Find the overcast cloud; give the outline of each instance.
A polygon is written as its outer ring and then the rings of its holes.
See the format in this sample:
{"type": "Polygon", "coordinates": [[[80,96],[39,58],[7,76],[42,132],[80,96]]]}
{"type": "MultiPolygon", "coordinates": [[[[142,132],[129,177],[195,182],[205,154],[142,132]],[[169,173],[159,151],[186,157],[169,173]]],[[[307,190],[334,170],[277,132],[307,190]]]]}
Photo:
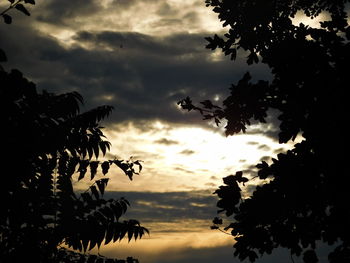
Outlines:
{"type": "MultiPolygon", "coordinates": [[[[198,114],[185,112],[179,109],[175,103],[189,95],[196,102],[206,99],[215,99],[218,103],[228,95],[230,85],[239,80],[248,69],[256,79],[269,79],[269,70],[261,65],[247,66],[242,53],[234,63],[220,53],[205,49],[206,42],[204,38],[224,31],[211,9],[205,7],[204,0],[47,0],[38,0],[36,5],[30,8],[31,16],[27,17],[12,9],[13,25],[0,24],[0,46],[6,53],[9,61],[3,65],[6,70],[17,68],[41,90],[45,89],[57,93],[77,91],[84,96],[86,109],[103,104],[113,105],[115,110],[107,122],[107,139],[111,139],[115,152],[123,155],[123,160],[132,155],[145,161],[143,173],[130,184],[127,177],[110,180],[108,197],[125,195],[133,204],[126,217],[136,218],[145,223],[163,243],[152,252],[152,246],[136,247],[128,244],[121,249],[125,255],[138,257],[143,263],[232,262],[232,237],[214,234],[209,229],[211,220],[216,214],[216,197],[211,193],[221,182],[221,178],[242,168],[249,176],[255,172],[250,162],[260,160],[259,154],[266,157],[275,151],[270,138],[247,145],[248,139],[235,139],[224,141],[222,129],[214,134],[212,125],[207,125],[198,114]],[[173,239],[167,238],[171,234],[175,235],[173,239]],[[206,128],[201,130],[190,126],[206,128]]],[[[276,137],[276,129],[272,124],[263,126],[254,126],[247,132],[252,138],[263,131],[266,137],[276,137]]],[[[115,247],[106,249],[106,255],[116,256],[115,247]]],[[[0,1],[1,10],[9,2],[0,1]]],[[[115,158],[114,151],[106,157],[115,158]]]]}
{"type": "Polygon", "coordinates": [[[83,95],[89,108],[106,103],[117,108],[109,121],[160,119],[165,121],[187,123],[191,121],[201,125],[206,125],[197,114],[184,114],[175,103],[188,95],[195,101],[218,98],[222,99],[228,95],[229,84],[237,81],[249,68],[256,72],[256,77],[266,77],[266,69],[246,66],[242,59],[233,64],[229,59],[205,49],[206,42],[203,38],[213,34],[198,26],[203,15],[197,5],[205,5],[200,1],[191,1],[187,5],[186,13],[175,1],[136,1],[90,1],[44,1],[31,10],[33,17],[15,16],[13,24],[9,26],[2,24],[0,28],[0,34],[7,37],[0,39],[0,44],[7,54],[10,61],[4,66],[9,69],[14,67],[19,69],[37,84],[38,88],[56,92],[77,91],[83,95]],[[117,23],[118,15],[123,16],[137,9],[143,15],[142,7],[158,10],[150,17],[156,17],[153,27],[158,28],[166,19],[170,29],[183,28],[183,30],[172,32],[165,31],[161,34],[150,32],[146,33],[128,30],[131,26],[122,29],[116,24],[114,28],[103,26],[105,20],[114,14],[114,18],[111,24],[117,23]],[[184,27],[172,18],[186,14],[193,19],[184,27]],[[101,18],[99,24],[94,23],[97,15],[101,18]],[[189,27],[197,28],[191,33],[189,27]]]}

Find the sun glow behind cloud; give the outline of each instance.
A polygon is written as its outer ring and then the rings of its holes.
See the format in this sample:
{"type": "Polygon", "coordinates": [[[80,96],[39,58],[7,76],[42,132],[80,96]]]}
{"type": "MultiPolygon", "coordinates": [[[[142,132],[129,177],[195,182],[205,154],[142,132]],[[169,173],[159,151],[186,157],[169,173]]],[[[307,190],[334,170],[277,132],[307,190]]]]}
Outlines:
{"type": "Polygon", "coordinates": [[[143,170],[140,176],[135,176],[132,183],[115,168],[113,175],[109,184],[109,190],[114,191],[145,191],[158,192],[181,191],[214,189],[221,184],[221,178],[240,170],[244,170],[248,176],[253,176],[254,170],[252,166],[257,163],[265,156],[276,156],[276,150],[281,149],[280,145],[270,137],[252,134],[225,137],[221,131],[214,132],[213,130],[189,125],[185,126],[156,121],[151,121],[137,124],[130,122],[108,126],[105,132],[108,139],[112,144],[111,153],[108,157],[113,158],[127,159],[132,156],[134,160],[143,160],[143,170]]]}

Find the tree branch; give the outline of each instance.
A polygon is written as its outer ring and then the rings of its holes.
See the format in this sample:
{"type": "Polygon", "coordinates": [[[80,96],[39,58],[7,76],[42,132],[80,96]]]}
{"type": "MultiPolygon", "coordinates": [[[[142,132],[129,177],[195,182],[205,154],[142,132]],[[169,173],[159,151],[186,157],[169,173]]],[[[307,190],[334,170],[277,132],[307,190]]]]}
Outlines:
{"type": "Polygon", "coordinates": [[[11,4],[10,5],[9,7],[0,13],[1,17],[2,16],[10,10],[12,9],[18,4],[24,0],[18,0],[18,1],[11,4]]]}

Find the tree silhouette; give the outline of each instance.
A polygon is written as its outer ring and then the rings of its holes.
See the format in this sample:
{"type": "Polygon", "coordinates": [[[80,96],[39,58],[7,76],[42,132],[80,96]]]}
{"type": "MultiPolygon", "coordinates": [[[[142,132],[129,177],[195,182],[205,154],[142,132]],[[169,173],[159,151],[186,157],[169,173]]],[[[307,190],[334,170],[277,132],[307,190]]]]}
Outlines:
{"type": "MultiPolygon", "coordinates": [[[[308,263],[319,262],[315,251],[318,241],[332,245],[334,249],[328,256],[330,262],[350,262],[350,208],[348,203],[349,195],[349,171],[346,165],[345,144],[349,135],[345,126],[349,119],[346,108],[348,98],[345,90],[349,86],[350,32],[345,6],[348,1],[321,0],[317,1],[288,0],[284,1],[206,0],[207,6],[211,6],[225,26],[229,28],[227,33],[223,36],[208,37],[208,48],[213,50],[218,48],[235,61],[238,51],[247,54],[247,64],[260,63],[270,66],[273,81],[261,80],[252,84],[250,74],[246,73],[240,81],[231,87],[231,94],[225,99],[220,107],[207,100],[195,106],[189,97],[179,102],[185,110],[198,110],[205,119],[213,119],[217,124],[226,119],[226,136],[245,131],[252,121],[265,123],[270,109],[278,110],[280,123],[279,142],[286,143],[301,135],[303,140],[292,149],[280,154],[269,163],[263,161],[256,165],[258,171],[257,178],[261,180],[249,196],[244,184],[251,180],[240,171],[223,179],[224,185],[215,191],[219,198],[217,205],[228,217],[232,216],[232,222],[223,229],[229,231],[235,239],[234,254],[241,260],[248,259],[253,262],[259,255],[270,254],[277,247],[289,248],[291,255],[302,256],[304,261],[308,263]],[[313,27],[292,21],[299,11],[312,20],[323,15],[318,27],[313,27]]],[[[216,229],[222,226],[222,218],[214,218],[212,228],[216,229]]]]}
{"type": "MultiPolygon", "coordinates": [[[[109,151],[110,143],[104,139],[99,122],[110,114],[112,107],[102,106],[83,113],[79,113],[79,106],[83,98],[75,92],[58,95],[46,92],[38,93],[34,84],[23,77],[17,69],[10,72],[0,71],[1,95],[1,118],[5,132],[2,143],[3,163],[7,168],[0,189],[0,202],[2,210],[0,218],[1,243],[0,248],[0,262],[20,262],[24,260],[34,260],[38,262],[93,262],[103,262],[103,258],[76,253],[65,248],[69,247],[76,251],[85,252],[101,245],[127,238],[128,240],[140,238],[148,231],[136,220],[120,220],[130,203],[124,198],[117,200],[112,199],[106,200],[103,197],[109,178],[94,179],[99,169],[105,176],[112,165],[117,165],[132,181],[133,175],[138,174],[142,167],[139,161],[108,160],[98,161],[98,157],[109,151]],[[93,182],[85,192],[79,193],[73,190],[72,178],[77,172],[79,181],[88,175],[93,182]]],[[[130,257],[127,262],[135,262],[130,257]]]]}
{"type": "MultiPolygon", "coordinates": [[[[99,161],[98,158],[105,155],[110,148],[110,143],[105,139],[100,122],[112,112],[112,106],[101,106],[80,114],[80,106],[83,102],[82,96],[76,92],[72,92],[58,95],[44,91],[37,92],[35,84],[25,79],[20,71],[14,70],[8,73],[0,66],[0,110],[3,134],[1,145],[2,152],[3,176],[0,188],[0,262],[87,262],[91,263],[102,262],[134,263],[139,261],[129,256],[126,260],[109,259],[99,255],[89,255],[85,253],[96,247],[127,238],[128,240],[140,238],[149,231],[136,220],[120,220],[130,205],[126,198],[104,200],[103,196],[109,179],[106,175],[112,166],[117,166],[131,179],[142,170],[140,161],[114,159],[99,161]],[[85,192],[74,191],[73,180],[77,173],[78,181],[89,175],[92,183],[85,192]],[[103,174],[102,179],[94,179],[99,172],[103,174]]],[[[14,7],[27,15],[23,8],[19,6],[21,1],[11,1],[11,7],[1,13],[6,23],[12,22],[5,13],[14,7]]],[[[0,49],[0,62],[6,61],[6,54],[0,49]]],[[[34,0],[23,2],[34,4],[34,0]]]]}

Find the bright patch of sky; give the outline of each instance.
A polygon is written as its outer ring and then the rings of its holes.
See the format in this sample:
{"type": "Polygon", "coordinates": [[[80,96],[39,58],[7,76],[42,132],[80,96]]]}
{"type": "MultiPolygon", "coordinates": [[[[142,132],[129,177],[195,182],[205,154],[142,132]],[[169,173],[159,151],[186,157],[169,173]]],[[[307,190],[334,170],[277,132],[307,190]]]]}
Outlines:
{"type": "MultiPolygon", "coordinates": [[[[41,32],[52,36],[59,40],[63,45],[70,46],[78,43],[73,37],[79,31],[87,31],[94,32],[98,31],[135,32],[155,36],[166,36],[178,33],[187,33],[192,34],[206,32],[221,32],[223,28],[218,19],[216,14],[206,7],[204,0],[191,0],[187,1],[169,0],[162,1],[158,0],[137,1],[115,0],[105,0],[103,1],[89,1],[94,3],[95,8],[89,11],[87,15],[68,16],[63,19],[62,23],[57,24],[44,21],[37,21],[35,27],[41,32]]],[[[45,8],[47,4],[43,1],[37,3],[37,8],[45,8]]],[[[76,5],[71,8],[79,8],[76,5]]]]}
{"type": "MultiPolygon", "coordinates": [[[[142,160],[143,170],[139,176],[135,176],[132,182],[116,168],[110,173],[111,180],[108,187],[109,191],[141,191],[162,192],[216,189],[222,182],[222,178],[241,170],[245,171],[246,175],[251,177],[255,175],[254,164],[259,163],[265,156],[274,156],[282,149],[280,144],[271,138],[257,134],[238,135],[227,137],[219,130],[215,132],[210,129],[194,126],[175,125],[158,121],[153,121],[144,126],[137,126],[131,122],[111,125],[107,129],[105,133],[108,139],[112,144],[111,151],[107,158],[126,159],[131,157],[135,160],[142,160]]],[[[86,187],[90,182],[86,180],[82,187],[86,187]]],[[[285,144],[284,149],[288,148],[285,144]]]]}

